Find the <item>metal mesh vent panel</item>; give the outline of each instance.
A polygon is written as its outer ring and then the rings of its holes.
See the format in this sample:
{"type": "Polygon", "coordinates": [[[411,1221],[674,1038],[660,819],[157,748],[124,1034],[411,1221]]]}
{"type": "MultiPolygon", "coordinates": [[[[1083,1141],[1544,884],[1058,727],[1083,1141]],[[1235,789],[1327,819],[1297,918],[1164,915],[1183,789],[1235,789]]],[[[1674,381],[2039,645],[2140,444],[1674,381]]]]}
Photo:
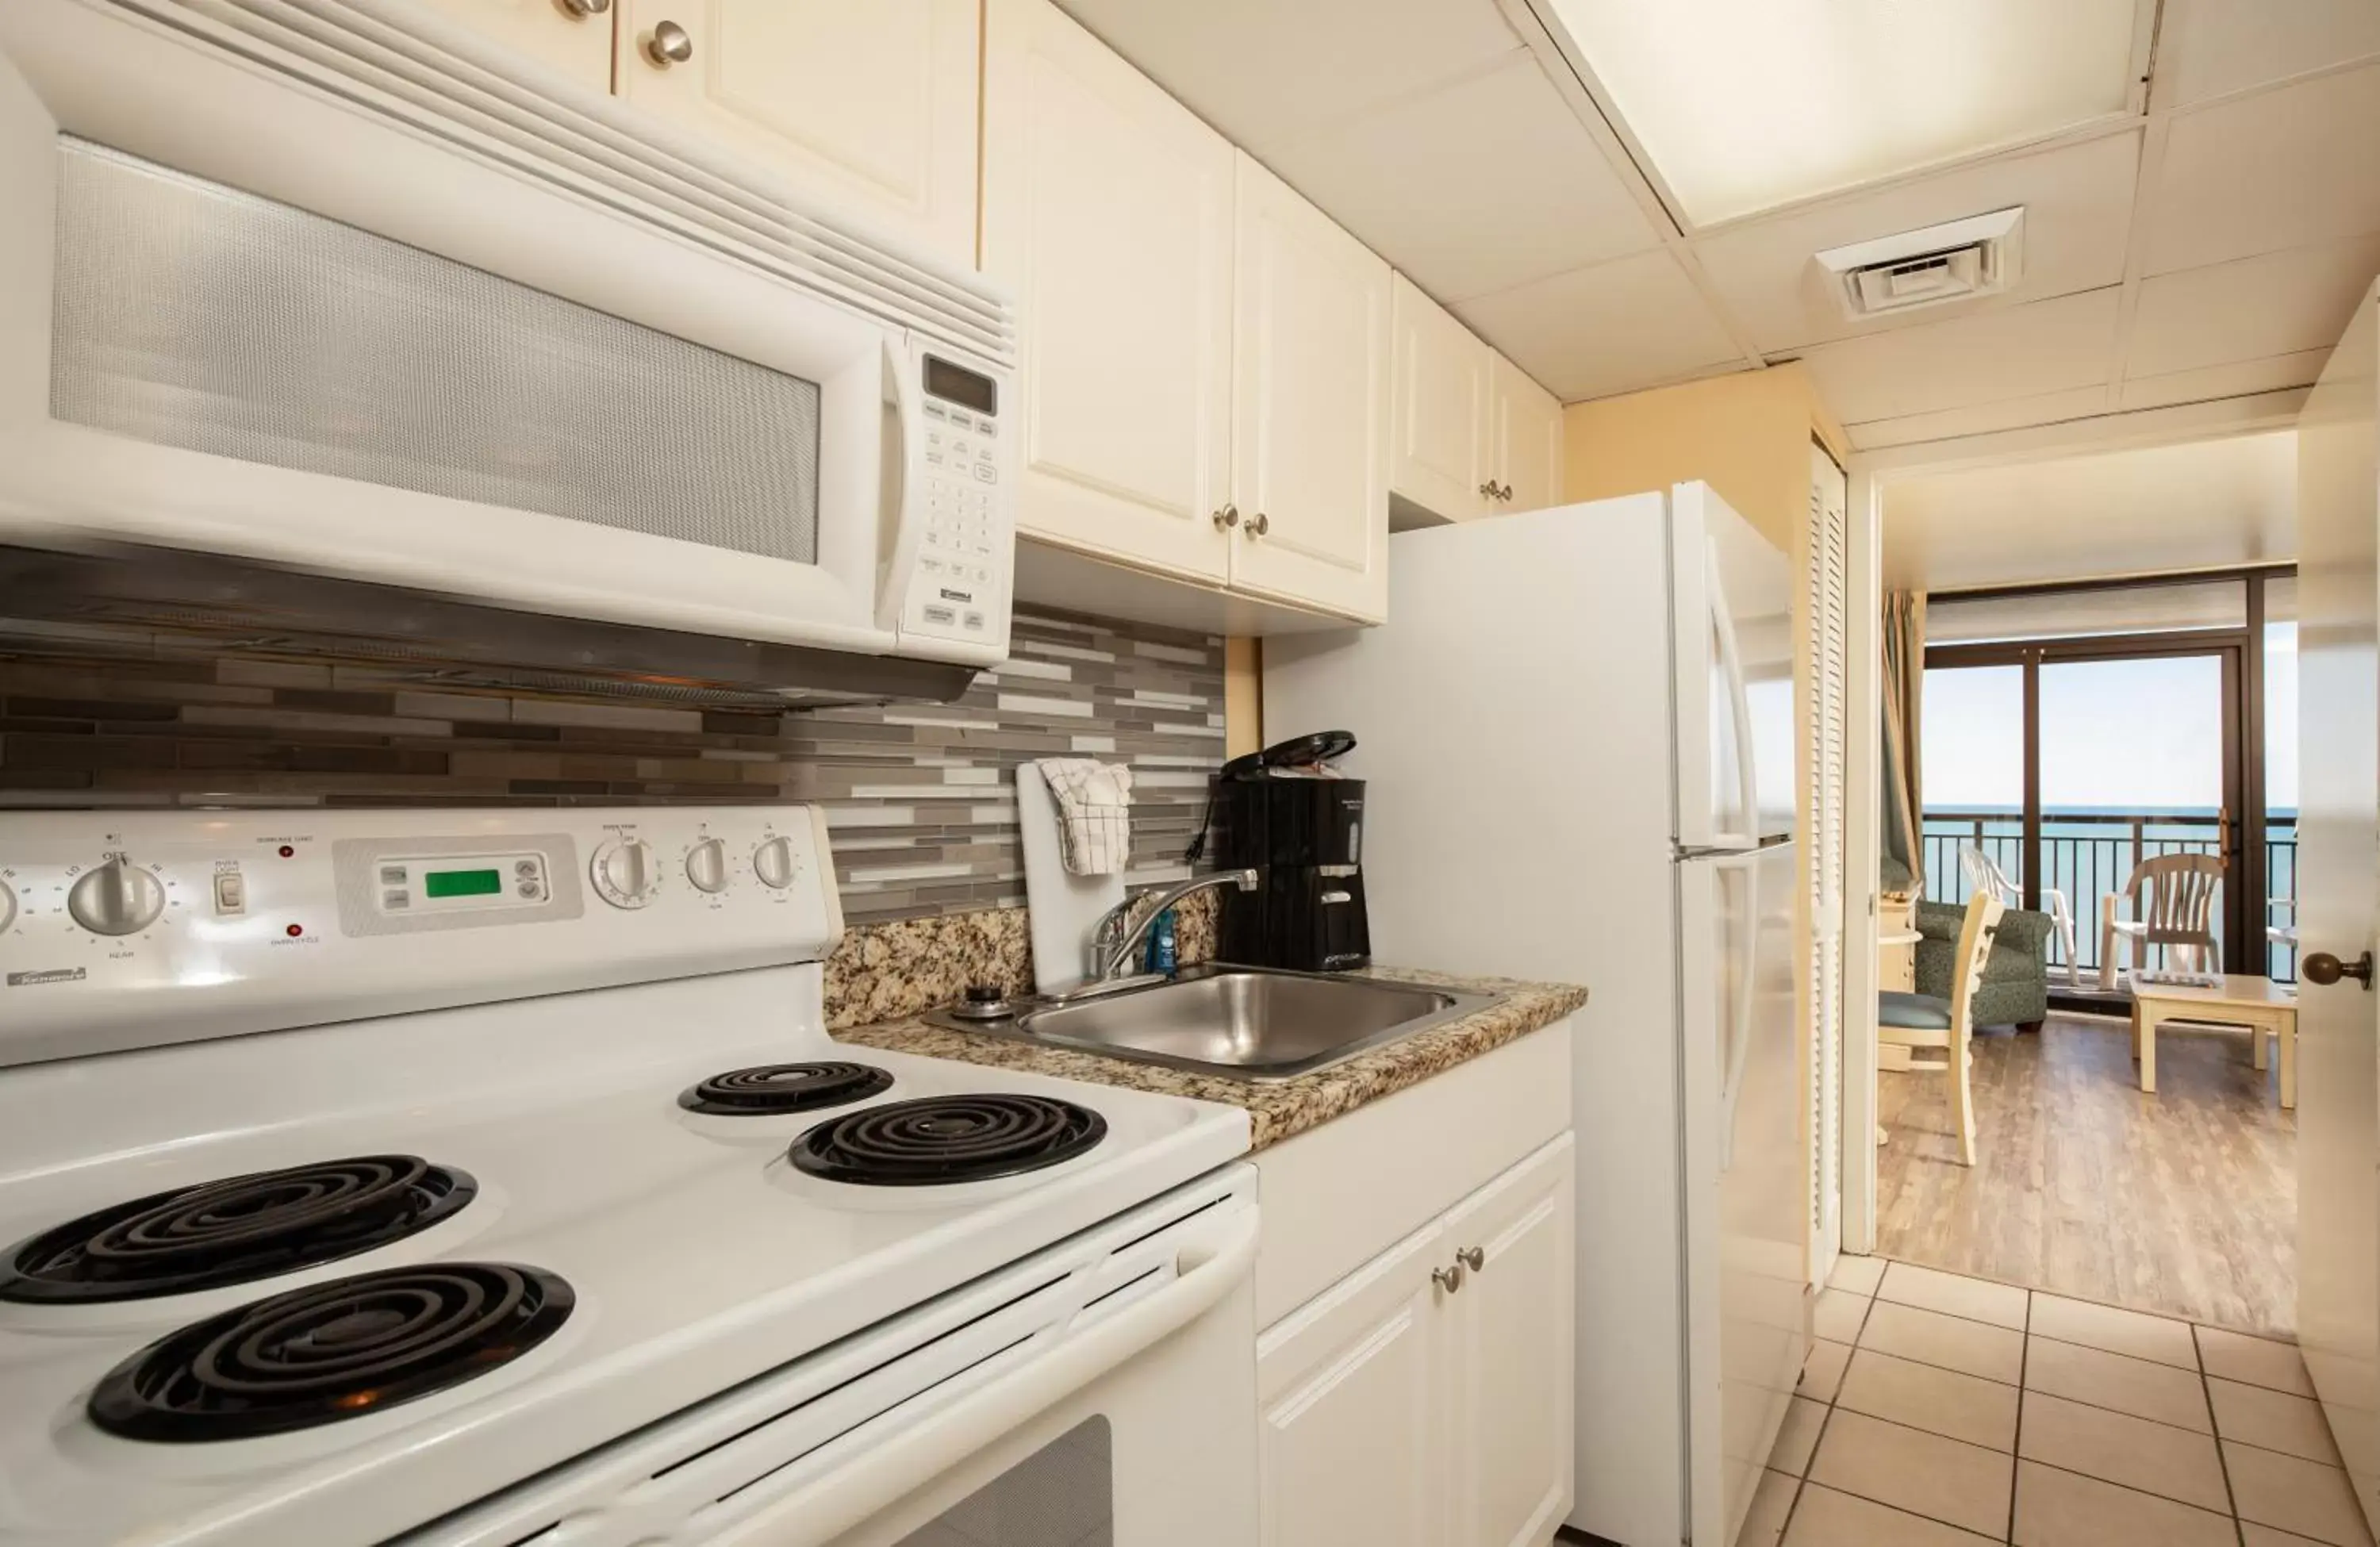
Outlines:
{"type": "Polygon", "coordinates": [[[795,562],[816,563],[819,386],[342,224],[79,140],[62,138],[52,380],[54,417],[143,440],[249,461],[521,509],[795,562]]]}

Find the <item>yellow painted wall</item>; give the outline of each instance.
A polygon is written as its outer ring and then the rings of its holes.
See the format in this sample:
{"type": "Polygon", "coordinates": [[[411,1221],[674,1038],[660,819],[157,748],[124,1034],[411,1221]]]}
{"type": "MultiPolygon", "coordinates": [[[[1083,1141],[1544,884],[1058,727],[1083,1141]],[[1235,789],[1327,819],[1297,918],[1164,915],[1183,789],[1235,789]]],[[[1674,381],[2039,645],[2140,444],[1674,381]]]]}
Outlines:
{"type": "Polygon", "coordinates": [[[1584,501],[1662,488],[1675,482],[1702,479],[1780,546],[1791,551],[1808,510],[1810,475],[1807,447],[1815,426],[1840,460],[1846,453],[1844,439],[1820,404],[1807,372],[1797,362],[1571,406],[1564,410],[1566,498],[1584,501]]]}
{"type": "Polygon", "coordinates": [[[1262,640],[1255,638],[1234,637],[1225,640],[1224,669],[1225,756],[1232,759],[1260,749],[1262,724],[1262,640]]]}

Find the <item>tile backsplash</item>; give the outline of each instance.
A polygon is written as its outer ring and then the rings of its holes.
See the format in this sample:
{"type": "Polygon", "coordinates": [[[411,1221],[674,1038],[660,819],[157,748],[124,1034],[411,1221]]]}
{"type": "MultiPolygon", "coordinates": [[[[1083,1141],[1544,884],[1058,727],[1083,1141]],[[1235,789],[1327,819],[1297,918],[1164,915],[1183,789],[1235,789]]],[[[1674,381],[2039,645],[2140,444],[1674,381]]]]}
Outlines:
{"type": "Polygon", "coordinates": [[[1011,661],[983,676],[957,703],[757,713],[426,688],[395,669],[193,653],[9,647],[0,654],[0,806],[576,804],[817,801],[828,809],[846,913],[856,920],[914,918],[1023,901],[1014,767],[1028,758],[1090,754],[1135,769],[1134,881],[1176,877],[1224,747],[1222,640],[1212,637],[1034,610],[1015,615],[1011,661]]]}

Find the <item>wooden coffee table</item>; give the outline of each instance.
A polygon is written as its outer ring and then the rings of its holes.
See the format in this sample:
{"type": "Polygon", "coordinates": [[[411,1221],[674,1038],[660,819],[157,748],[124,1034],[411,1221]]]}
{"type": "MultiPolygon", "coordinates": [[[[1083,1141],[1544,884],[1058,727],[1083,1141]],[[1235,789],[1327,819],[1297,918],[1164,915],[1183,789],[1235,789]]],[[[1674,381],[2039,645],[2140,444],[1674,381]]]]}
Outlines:
{"type": "Polygon", "coordinates": [[[2257,976],[2226,975],[2220,987],[2206,988],[2149,982],[2133,984],[2132,1022],[2134,1054],[2140,1065],[2141,1089],[2147,1093],[2155,1091],[2155,1033],[2161,1022],[2177,1020],[2245,1026],[2252,1029],[2253,1065],[2260,1070],[2265,1067],[2265,1037],[2278,1041],[2280,1106],[2293,1109],[2296,1098],[2295,1040],[2296,995],[2288,988],[2257,976]]]}

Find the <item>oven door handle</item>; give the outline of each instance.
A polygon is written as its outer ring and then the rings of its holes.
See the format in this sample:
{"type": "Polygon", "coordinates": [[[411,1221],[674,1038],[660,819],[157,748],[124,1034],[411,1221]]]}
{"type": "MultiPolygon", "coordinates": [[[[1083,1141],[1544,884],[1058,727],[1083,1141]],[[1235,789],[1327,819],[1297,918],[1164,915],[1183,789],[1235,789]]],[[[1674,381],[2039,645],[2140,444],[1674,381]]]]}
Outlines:
{"type": "Polygon", "coordinates": [[[700,1537],[706,1547],[799,1547],[831,1541],[920,1488],[1056,1402],[1106,1374],[1208,1311],[1249,1275],[1259,1236],[1259,1208],[1252,1204],[1235,1212],[1213,1235],[1186,1244],[1175,1258],[1175,1279],[1032,1358],[882,1442],[844,1457],[811,1480],[767,1502],[723,1529],[700,1537]]]}

